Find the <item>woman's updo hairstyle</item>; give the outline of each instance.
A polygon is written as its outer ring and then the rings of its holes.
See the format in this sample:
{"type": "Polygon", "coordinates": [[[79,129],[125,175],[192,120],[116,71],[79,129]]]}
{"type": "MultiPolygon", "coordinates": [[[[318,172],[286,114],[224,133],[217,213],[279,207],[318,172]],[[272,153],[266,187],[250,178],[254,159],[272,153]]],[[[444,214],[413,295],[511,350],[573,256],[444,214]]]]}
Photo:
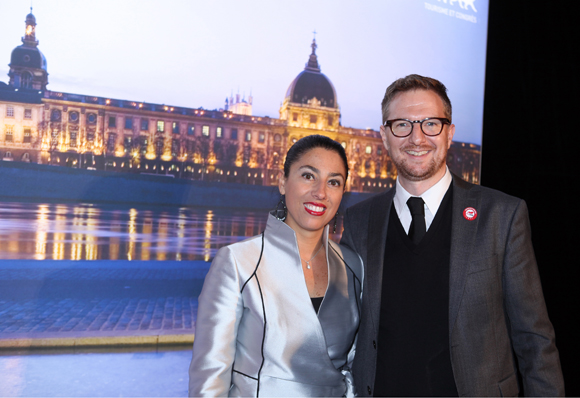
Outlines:
{"type": "Polygon", "coordinates": [[[336,152],[342,158],[346,173],[346,179],[348,176],[349,169],[345,151],[341,144],[326,136],[320,135],[309,135],[298,140],[288,151],[284,165],[284,175],[287,179],[289,175],[291,165],[300,159],[308,151],[315,148],[321,148],[336,152]]]}

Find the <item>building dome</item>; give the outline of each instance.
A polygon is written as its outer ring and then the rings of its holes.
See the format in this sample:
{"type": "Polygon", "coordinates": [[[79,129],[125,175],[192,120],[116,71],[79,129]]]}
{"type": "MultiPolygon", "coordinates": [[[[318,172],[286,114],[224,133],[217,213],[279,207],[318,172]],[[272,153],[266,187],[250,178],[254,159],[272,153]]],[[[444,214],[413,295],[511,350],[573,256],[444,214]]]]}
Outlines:
{"type": "Polygon", "coordinates": [[[10,67],[18,67],[33,68],[47,70],[47,62],[45,57],[40,50],[36,47],[31,47],[24,44],[17,47],[12,51],[10,63],[10,67]]]}
{"type": "Polygon", "coordinates": [[[36,21],[35,17],[32,13],[32,9],[31,7],[31,11],[26,17],[26,21],[25,19],[26,24],[31,24],[36,25],[36,21]]]}
{"type": "Polygon", "coordinates": [[[317,47],[315,40],[312,41],[312,52],[304,70],[293,80],[288,89],[286,94],[286,98],[290,103],[305,104],[312,104],[311,100],[315,98],[320,103],[316,105],[332,108],[338,108],[337,101],[336,92],[332,83],[321,71],[315,51],[317,47]]]}
{"type": "Polygon", "coordinates": [[[38,40],[36,40],[36,19],[32,12],[32,7],[31,12],[26,16],[25,25],[25,34],[22,38],[22,44],[14,49],[11,54],[9,77],[10,77],[9,86],[20,89],[45,90],[48,83],[47,61],[45,57],[38,48],[38,40]]]}
{"type": "Polygon", "coordinates": [[[47,66],[46,59],[37,47],[39,45],[35,35],[36,23],[36,19],[32,12],[32,6],[31,11],[26,17],[25,22],[26,29],[25,30],[25,35],[22,39],[23,44],[17,47],[12,51],[11,58],[10,67],[18,67],[40,69],[47,70],[47,66]]]}

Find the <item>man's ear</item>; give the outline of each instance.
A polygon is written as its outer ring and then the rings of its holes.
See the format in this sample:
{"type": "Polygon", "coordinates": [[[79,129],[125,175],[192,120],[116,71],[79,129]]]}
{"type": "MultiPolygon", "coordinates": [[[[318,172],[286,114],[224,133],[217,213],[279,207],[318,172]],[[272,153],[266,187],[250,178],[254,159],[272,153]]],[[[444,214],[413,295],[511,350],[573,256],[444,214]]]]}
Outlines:
{"type": "Polygon", "coordinates": [[[384,147],[386,148],[387,152],[389,152],[389,147],[387,137],[387,133],[388,133],[384,125],[381,125],[380,128],[380,132],[384,147]]]}
{"type": "Polygon", "coordinates": [[[448,133],[448,149],[449,149],[452,142],[455,131],[455,126],[456,125],[452,124],[449,126],[448,133]]]}

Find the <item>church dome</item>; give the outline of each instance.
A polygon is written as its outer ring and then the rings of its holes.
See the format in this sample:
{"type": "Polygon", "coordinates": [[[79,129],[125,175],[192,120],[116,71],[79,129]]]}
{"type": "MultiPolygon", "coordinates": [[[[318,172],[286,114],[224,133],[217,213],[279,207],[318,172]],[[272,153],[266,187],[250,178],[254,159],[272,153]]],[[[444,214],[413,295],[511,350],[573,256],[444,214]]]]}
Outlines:
{"type": "Polygon", "coordinates": [[[40,50],[37,48],[38,42],[35,35],[36,19],[32,12],[32,6],[31,11],[26,17],[25,22],[26,27],[25,31],[25,35],[22,39],[23,44],[15,48],[12,52],[10,66],[12,68],[18,67],[40,69],[47,70],[47,64],[46,59],[40,50]]]}
{"type": "Polygon", "coordinates": [[[31,24],[36,25],[36,19],[34,15],[32,13],[32,9],[31,7],[31,11],[26,17],[25,23],[28,24],[26,25],[31,24]]]}
{"type": "Polygon", "coordinates": [[[31,47],[24,44],[15,48],[12,52],[11,56],[10,67],[16,67],[35,68],[40,69],[47,70],[47,62],[45,57],[39,49],[35,47],[31,47]]]}
{"type": "Polygon", "coordinates": [[[288,89],[286,94],[286,98],[290,103],[307,104],[314,98],[319,102],[321,106],[332,108],[338,108],[337,101],[336,92],[332,83],[321,71],[315,51],[317,47],[315,40],[312,41],[312,52],[304,70],[293,80],[288,89]]]}
{"type": "Polygon", "coordinates": [[[25,25],[25,33],[22,39],[22,44],[14,49],[11,54],[9,77],[10,77],[9,86],[20,89],[45,90],[48,83],[47,61],[45,57],[38,48],[39,43],[36,39],[36,19],[32,13],[32,7],[31,12],[26,16],[25,25]]]}

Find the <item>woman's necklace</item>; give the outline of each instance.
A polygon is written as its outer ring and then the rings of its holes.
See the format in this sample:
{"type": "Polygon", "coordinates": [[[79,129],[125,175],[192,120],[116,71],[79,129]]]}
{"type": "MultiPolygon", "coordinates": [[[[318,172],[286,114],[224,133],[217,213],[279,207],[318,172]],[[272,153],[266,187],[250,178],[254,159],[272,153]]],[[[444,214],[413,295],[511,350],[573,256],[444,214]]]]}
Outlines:
{"type": "Polygon", "coordinates": [[[311,269],[311,264],[310,266],[311,261],[315,258],[322,248],[323,246],[323,244],[321,244],[321,245],[314,255],[313,255],[311,259],[307,261],[301,258],[301,260],[305,262],[306,263],[306,267],[307,269],[311,269]]]}

